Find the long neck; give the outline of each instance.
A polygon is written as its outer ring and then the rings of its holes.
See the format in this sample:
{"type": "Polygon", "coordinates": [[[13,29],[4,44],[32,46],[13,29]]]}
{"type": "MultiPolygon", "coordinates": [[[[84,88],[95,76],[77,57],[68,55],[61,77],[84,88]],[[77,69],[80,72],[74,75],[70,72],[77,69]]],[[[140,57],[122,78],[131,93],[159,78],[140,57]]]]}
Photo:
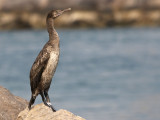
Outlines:
{"type": "Polygon", "coordinates": [[[54,20],[52,18],[48,18],[46,21],[48,33],[49,33],[49,39],[50,41],[55,40],[59,40],[58,34],[57,33],[55,29],[54,28],[54,20]]]}

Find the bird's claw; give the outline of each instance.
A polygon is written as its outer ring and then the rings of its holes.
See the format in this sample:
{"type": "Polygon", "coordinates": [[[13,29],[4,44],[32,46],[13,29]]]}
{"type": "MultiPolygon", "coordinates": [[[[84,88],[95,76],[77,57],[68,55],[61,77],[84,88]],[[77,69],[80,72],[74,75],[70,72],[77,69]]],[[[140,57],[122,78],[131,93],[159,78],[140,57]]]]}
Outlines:
{"type": "Polygon", "coordinates": [[[57,112],[56,111],[50,102],[45,102],[45,105],[51,108],[53,112],[57,112]]]}

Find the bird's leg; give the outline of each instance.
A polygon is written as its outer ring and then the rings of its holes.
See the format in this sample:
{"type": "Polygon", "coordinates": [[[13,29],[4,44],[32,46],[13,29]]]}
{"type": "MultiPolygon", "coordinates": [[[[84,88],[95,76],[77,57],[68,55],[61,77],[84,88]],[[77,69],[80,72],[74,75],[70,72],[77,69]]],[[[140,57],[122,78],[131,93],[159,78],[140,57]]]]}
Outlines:
{"type": "Polygon", "coordinates": [[[32,94],[28,107],[30,111],[31,107],[34,103],[37,95],[33,95],[34,94],[32,94]]]}
{"type": "Polygon", "coordinates": [[[44,93],[42,92],[40,92],[40,94],[42,98],[43,103],[47,106],[50,107],[47,103],[45,97],[44,98],[44,93]]]}
{"type": "Polygon", "coordinates": [[[46,103],[46,102],[43,92],[40,92],[41,98],[42,96],[42,101],[43,101],[45,105],[46,103]]]}
{"type": "Polygon", "coordinates": [[[47,106],[49,106],[52,110],[53,112],[57,112],[56,111],[50,102],[50,97],[49,99],[48,91],[44,91],[44,96],[45,94],[47,106]]]}

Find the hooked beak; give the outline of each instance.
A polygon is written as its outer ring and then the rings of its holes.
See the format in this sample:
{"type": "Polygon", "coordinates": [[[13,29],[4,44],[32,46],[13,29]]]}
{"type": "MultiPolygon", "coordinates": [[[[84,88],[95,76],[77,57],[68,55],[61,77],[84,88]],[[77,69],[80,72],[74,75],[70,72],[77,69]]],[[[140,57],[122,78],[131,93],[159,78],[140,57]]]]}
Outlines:
{"type": "Polygon", "coordinates": [[[70,8],[66,8],[68,9],[64,9],[63,12],[70,11],[72,9],[70,8]]]}
{"type": "Polygon", "coordinates": [[[57,14],[56,18],[57,17],[63,14],[64,12],[69,11],[72,9],[70,8],[66,8],[68,9],[60,10],[61,11],[57,14]]]}
{"type": "Polygon", "coordinates": [[[63,14],[63,13],[71,10],[71,8],[67,8],[67,9],[62,10],[60,14],[60,15],[63,14]]]}

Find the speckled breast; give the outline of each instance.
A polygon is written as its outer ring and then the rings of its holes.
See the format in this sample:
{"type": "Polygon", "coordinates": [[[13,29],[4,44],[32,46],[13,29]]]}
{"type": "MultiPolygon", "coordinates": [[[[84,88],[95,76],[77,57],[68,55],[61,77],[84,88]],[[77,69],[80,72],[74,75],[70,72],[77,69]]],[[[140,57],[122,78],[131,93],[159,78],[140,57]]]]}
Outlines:
{"type": "Polygon", "coordinates": [[[52,80],[52,78],[54,74],[55,73],[59,58],[59,52],[51,52],[50,54],[50,58],[49,59],[46,67],[42,75],[42,80],[43,78],[42,82],[42,86],[43,84],[45,88],[50,86],[50,84],[52,80]]]}

